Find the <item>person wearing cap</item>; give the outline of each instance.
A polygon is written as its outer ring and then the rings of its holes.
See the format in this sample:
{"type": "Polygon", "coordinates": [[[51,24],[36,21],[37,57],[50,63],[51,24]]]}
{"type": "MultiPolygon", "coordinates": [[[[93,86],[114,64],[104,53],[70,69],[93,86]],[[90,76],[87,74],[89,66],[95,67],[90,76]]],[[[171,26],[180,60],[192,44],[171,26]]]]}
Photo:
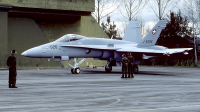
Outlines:
{"type": "Polygon", "coordinates": [[[128,78],[134,78],[133,68],[134,58],[131,53],[128,53],[128,75],[129,73],[128,78]]]}
{"type": "Polygon", "coordinates": [[[122,77],[120,78],[127,78],[127,71],[128,63],[128,59],[124,53],[122,56],[122,77]]]}
{"type": "Polygon", "coordinates": [[[16,68],[16,55],[15,57],[16,52],[17,51],[13,50],[12,49],[11,54],[8,58],[7,61],[7,65],[9,68],[9,86],[8,84],[9,88],[17,88],[16,85],[16,79],[17,75],[16,68]]]}

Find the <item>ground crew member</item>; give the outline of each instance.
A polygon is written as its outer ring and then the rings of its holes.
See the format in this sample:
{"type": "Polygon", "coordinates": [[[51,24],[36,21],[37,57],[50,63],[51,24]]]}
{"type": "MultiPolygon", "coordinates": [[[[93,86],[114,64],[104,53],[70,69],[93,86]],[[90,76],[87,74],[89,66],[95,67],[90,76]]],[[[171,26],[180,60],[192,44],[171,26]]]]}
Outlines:
{"type": "Polygon", "coordinates": [[[12,50],[11,54],[12,52],[11,56],[8,57],[7,61],[7,65],[9,68],[9,88],[17,88],[16,85],[16,79],[17,75],[16,68],[16,59],[15,54],[16,54],[15,50],[12,50]]]}
{"type": "Polygon", "coordinates": [[[128,74],[129,74],[128,78],[134,78],[133,68],[134,58],[131,53],[128,53],[128,74]]]}
{"type": "Polygon", "coordinates": [[[127,74],[128,64],[128,59],[125,55],[124,53],[122,56],[122,77],[120,78],[127,78],[127,74]]]}

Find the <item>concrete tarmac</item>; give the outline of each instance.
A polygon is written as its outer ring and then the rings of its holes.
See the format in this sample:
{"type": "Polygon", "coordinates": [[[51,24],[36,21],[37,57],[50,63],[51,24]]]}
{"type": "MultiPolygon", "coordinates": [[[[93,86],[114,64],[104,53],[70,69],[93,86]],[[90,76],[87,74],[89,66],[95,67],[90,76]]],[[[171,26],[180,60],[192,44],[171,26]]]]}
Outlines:
{"type": "Polygon", "coordinates": [[[34,69],[22,70],[17,70],[18,75],[17,78],[17,86],[20,88],[8,88],[8,70],[0,70],[0,112],[64,112],[200,112],[200,69],[198,68],[163,67],[147,67],[143,66],[139,67],[140,71],[134,78],[121,79],[121,68],[115,66],[112,73],[105,73],[103,68],[91,69],[81,68],[81,74],[71,74],[70,69],[48,69],[38,70],[34,69]]]}

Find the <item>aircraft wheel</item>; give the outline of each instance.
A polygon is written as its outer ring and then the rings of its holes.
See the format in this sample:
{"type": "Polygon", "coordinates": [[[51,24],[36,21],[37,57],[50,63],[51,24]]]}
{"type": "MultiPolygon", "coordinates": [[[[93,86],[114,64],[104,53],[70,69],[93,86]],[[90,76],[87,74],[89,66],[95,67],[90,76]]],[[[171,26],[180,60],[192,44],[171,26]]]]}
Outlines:
{"type": "Polygon", "coordinates": [[[78,74],[80,73],[80,68],[75,68],[75,73],[78,74]]]}
{"type": "Polygon", "coordinates": [[[105,66],[105,70],[108,74],[109,73],[112,71],[112,65],[111,67],[107,66],[105,66]]]}
{"type": "Polygon", "coordinates": [[[75,69],[73,68],[71,68],[71,73],[74,74],[75,74],[75,69]]]}
{"type": "Polygon", "coordinates": [[[138,73],[139,70],[137,65],[134,65],[133,69],[134,73],[138,73]]]}

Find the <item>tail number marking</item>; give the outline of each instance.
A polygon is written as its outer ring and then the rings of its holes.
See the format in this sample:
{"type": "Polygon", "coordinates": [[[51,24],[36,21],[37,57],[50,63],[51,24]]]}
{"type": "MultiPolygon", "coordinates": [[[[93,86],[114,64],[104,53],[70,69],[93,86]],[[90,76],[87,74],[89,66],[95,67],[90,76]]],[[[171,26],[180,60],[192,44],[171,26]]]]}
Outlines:
{"type": "Polygon", "coordinates": [[[153,43],[153,40],[144,40],[143,43],[153,43]]]}

